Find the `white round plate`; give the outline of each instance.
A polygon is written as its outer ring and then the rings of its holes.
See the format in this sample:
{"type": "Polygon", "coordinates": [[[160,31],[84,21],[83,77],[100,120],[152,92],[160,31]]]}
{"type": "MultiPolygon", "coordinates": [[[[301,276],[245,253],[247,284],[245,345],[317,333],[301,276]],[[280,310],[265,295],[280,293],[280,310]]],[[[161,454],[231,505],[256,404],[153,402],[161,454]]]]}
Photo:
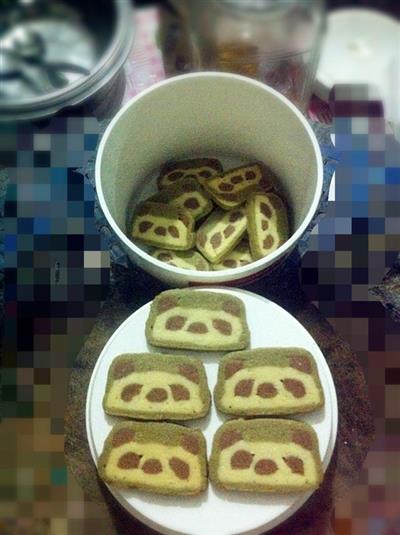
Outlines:
{"type": "MultiPolygon", "coordinates": [[[[109,490],[125,509],[142,522],[164,534],[209,535],[236,535],[241,534],[256,535],[271,529],[288,518],[308,499],[312,492],[294,494],[285,496],[247,493],[221,492],[213,488],[210,483],[208,490],[200,497],[168,497],[128,490],[121,490],[109,486],[109,490]]],[[[244,303],[251,335],[251,347],[297,346],[305,348],[312,353],[317,364],[325,396],[325,405],[323,409],[298,418],[311,424],[318,434],[321,457],[325,471],[329,463],[336,439],[338,414],[335,388],[327,363],[315,341],[296,319],[276,304],[252,293],[241,290],[221,288],[206,289],[238,296],[244,303]]],[[[109,366],[114,358],[121,353],[155,351],[147,345],[144,333],[151,302],[147,303],[133,314],[117,329],[104,348],[94,369],[89,386],[86,404],[86,427],[91,453],[96,465],[106,437],[118,419],[106,415],[101,407],[109,366]]],[[[206,437],[208,451],[210,455],[213,435],[224,419],[213,406],[208,416],[187,425],[200,428],[206,437]]],[[[205,364],[210,390],[213,391],[217,377],[218,362],[221,353],[184,352],[201,358],[205,364]]],[[[164,352],[175,353],[170,350],[164,352]]]]}

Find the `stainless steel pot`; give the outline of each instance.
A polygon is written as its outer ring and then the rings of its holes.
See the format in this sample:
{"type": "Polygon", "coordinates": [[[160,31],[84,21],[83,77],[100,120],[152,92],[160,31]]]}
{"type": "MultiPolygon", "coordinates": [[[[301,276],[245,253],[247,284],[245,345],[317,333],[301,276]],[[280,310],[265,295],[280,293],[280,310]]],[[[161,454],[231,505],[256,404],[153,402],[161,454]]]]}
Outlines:
{"type": "Polygon", "coordinates": [[[128,0],[67,0],[19,0],[7,3],[0,16],[0,121],[30,120],[52,115],[64,108],[80,104],[112,84],[131,50],[134,34],[132,3],[128,0]]]}

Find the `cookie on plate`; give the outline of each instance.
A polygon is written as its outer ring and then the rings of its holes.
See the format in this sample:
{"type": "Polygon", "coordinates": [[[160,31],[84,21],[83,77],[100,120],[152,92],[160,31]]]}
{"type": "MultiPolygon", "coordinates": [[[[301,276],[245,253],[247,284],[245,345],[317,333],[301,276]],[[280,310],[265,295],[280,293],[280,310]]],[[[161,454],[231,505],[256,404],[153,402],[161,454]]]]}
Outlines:
{"type": "Polygon", "coordinates": [[[201,254],[194,250],[186,251],[175,251],[160,249],[156,249],[150,254],[155,258],[170,265],[180,268],[201,271],[210,271],[210,266],[206,259],[201,254]]]}
{"type": "Polygon", "coordinates": [[[247,228],[247,223],[246,212],[244,208],[240,208],[226,212],[216,208],[197,231],[196,242],[197,249],[212,263],[218,263],[228,254],[232,251],[242,238],[247,228]]]}
{"type": "Polygon", "coordinates": [[[194,221],[190,213],[183,209],[161,203],[145,202],[139,205],[134,213],[131,232],[131,237],[152,246],[176,250],[188,250],[192,248],[195,240],[194,225],[194,221]]]}
{"type": "Polygon", "coordinates": [[[284,415],[311,412],[323,406],[324,402],[324,396],[317,368],[312,355],[303,348],[262,348],[228,354],[219,363],[218,380],[214,395],[216,406],[223,413],[238,416],[284,415]]]}
{"type": "Polygon", "coordinates": [[[109,370],[105,394],[103,400],[103,408],[107,414],[147,420],[188,420],[202,417],[208,413],[210,406],[210,394],[204,367],[200,360],[184,356],[142,353],[140,354],[123,354],[114,359],[109,370]]]}
{"type": "Polygon", "coordinates": [[[158,186],[160,189],[164,187],[175,183],[180,180],[188,178],[194,178],[202,184],[209,179],[223,172],[223,166],[219,160],[212,158],[197,158],[180,161],[172,161],[168,162],[161,167],[160,174],[158,181],[158,186]]]}
{"type": "Polygon", "coordinates": [[[255,192],[250,195],[247,201],[248,230],[251,253],[255,259],[260,259],[273,252],[289,239],[289,230],[287,210],[281,198],[274,193],[255,192]]]}
{"type": "Polygon", "coordinates": [[[124,488],[134,488],[159,494],[180,495],[197,495],[207,488],[207,472],[206,445],[204,437],[200,431],[170,423],[138,422],[124,422],[118,424],[112,429],[105,442],[103,451],[98,460],[98,472],[102,480],[111,485],[124,488]]]}
{"type": "Polygon", "coordinates": [[[243,302],[238,298],[224,293],[186,290],[168,290],[158,295],[152,302],[149,316],[146,325],[146,340],[154,346],[160,347],[188,349],[208,351],[219,351],[237,349],[243,349],[248,347],[250,337],[243,302]]]}
{"type": "Polygon", "coordinates": [[[213,484],[222,489],[242,491],[287,493],[304,491],[318,488],[323,478],[323,470],[319,452],[318,436],[309,424],[292,420],[266,419],[232,420],[225,423],[219,428],[214,437],[209,468],[209,476],[213,484]]]}

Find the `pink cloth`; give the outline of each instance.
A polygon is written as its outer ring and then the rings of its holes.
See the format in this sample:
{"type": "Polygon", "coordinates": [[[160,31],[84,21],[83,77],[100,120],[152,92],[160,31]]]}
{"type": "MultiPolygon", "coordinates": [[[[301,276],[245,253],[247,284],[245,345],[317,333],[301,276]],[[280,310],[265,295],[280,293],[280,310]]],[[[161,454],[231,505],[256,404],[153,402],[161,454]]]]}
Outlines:
{"type": "Polygon", "coordinates": [[[125,65],[126,79],[126,88],[123,103],[124,104],[131,98],[152,85],[166,78],[161,50],[157,47],[157,33],[160,21],[158,9],[155,7],[137,9],[134,14],[135,34],[133,47],[125,65]]]}

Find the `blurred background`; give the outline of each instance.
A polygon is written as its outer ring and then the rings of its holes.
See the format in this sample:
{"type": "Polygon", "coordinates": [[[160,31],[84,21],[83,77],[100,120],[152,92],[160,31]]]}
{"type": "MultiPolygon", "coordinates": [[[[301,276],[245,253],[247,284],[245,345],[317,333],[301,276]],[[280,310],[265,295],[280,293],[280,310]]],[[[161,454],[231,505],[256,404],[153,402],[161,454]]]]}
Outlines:
{"type": "MultiPolygon", "coordinates": [[[[0,121],[31,120],[50,116],[66,108],[83,104],[97,110],[97,116],[112,116],[120,104],[130,76],[121,69],[125,63],[133,78],[140,78],[146,59],[143,55],[132,67],[132,42],[139,48],[144,35],[153,32],[154,44],[161,49],[160,63],[167,76],[200,70],[218,70],[237,73],[256,78],[275,88],[295,103],[303,112],[307,111],[312,96],[314,109],[318,98],[327,103],[333,87],[339,84],[368,84],[377,86],[379,97],[383,100],[390,119],[395,122],[397,112],[393,90],[398,70],[398,30],[399,2],[386,0],[347,2],[343,0],[179,0],[138,0],[135,5],[139,14],[146,7],[153,8],[153,18],[134,19],[130,0],[96,1],[5,0],[1,3],[0,20],[0,121]]],[[[147,86],[158,79],[148,79],[147,86]]],[[[324,119],[322,111],[318,117],[324,119]]]]}
{"type": "MultiPolygon", "coordinates": [[[[394,16],[399,16],[400,12],[400,8],[399,3],[395,0],[327,0],[327,7],[330,9],[345,7],[368,7],[381,10],[386,11],[394,16]]],[[[136,0],[136,5],[152,5],[155,3],[150,0],[136,0]]],[[[161,5],[170,3],[170,0],[160,0],[158,3],[161,5]]]]}

